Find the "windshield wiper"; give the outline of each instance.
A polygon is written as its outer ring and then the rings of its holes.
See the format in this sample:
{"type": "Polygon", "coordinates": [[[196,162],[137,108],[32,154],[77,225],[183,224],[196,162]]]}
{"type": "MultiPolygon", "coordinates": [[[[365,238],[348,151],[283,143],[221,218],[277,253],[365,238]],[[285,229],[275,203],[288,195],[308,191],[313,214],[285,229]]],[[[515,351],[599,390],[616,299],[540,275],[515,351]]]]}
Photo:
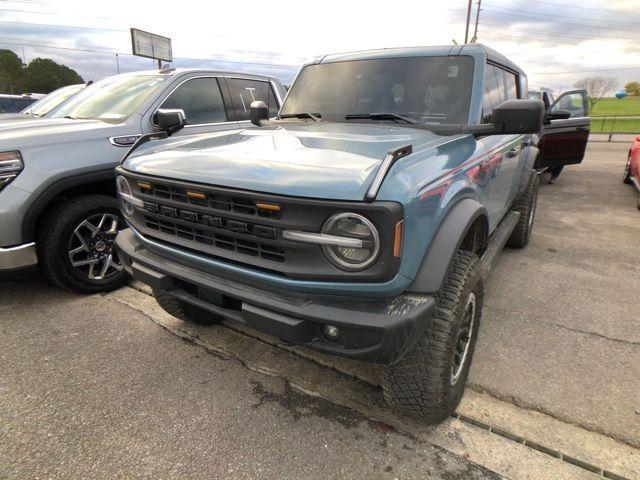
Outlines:
{"type": "Polygon", "coordinates": [[[348,120],[351,119],[361,119],[384,120],[400,120],[410,124],[415,124],[419,123],[415,120],[405,116],[393,113],[383,113],[355,114],[347,114],[344,118],[348,120]]]}
{"type": "Polygon", "coordinates": [[[322,115],[318,113],[314,113],[302,112],[301,113],[297,113],[285,114],[280,115],[279,118],[283,119],[286,118],[309,118],[313,120],[317,123],[318,123],[322,122],[320,118],[322,115]]]}

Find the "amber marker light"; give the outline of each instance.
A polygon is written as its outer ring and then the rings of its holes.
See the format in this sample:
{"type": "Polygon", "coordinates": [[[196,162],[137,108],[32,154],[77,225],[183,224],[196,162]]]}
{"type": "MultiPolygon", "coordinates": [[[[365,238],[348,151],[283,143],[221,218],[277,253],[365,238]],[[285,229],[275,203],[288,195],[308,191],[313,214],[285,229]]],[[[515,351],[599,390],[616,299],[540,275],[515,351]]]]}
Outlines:
{"type": "Polygon", "coordinates": [[[191,198],[196,199],[202,200],[206,199],[206,195],[205,194],[201,192],[187,191],[187,196],[191,198]]]}
{"type": "Polygon", "coordinates": [[[393,250],[393,254],[395,258],[400,258],[402,253],[403,233],[403,219],[396,224],[395,229],[394,243],[393,250]]]}
{"type": "Polygon", "coordinates": [[[256,207],[259,209],[277,212],[281,211],[281,209],[280,205],[275,204],[271,204],[259,202],[256,202],[256,207]]]}
{"type": "Polygon", "coordinates": [[[137,184],[140,189],[150,190],[152,187],[150,183],[138,181],[137,184]]]}

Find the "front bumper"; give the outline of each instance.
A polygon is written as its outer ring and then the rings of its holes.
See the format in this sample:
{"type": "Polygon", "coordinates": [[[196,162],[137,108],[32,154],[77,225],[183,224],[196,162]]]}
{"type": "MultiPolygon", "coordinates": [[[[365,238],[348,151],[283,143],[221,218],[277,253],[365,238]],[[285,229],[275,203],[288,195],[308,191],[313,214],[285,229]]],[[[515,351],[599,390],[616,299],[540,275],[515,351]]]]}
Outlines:
{"type": "Polygon", "coordinates": [[[162,289],[177,298],[211,312],[245,323],[250,327],[289,342],[327,353],[370,362],[388,364],[395,362],[415,343],[429,325],[435,308],[435,298],[424,295],[400,295],[391,299],[371,300],[362,298],[304,294],[258,288],[200,271],[149,251],[131,230],[127,229],[119,233],[116,242],[120,257],[127,271],[136,279],[149,285],[154,289],[162,289]],[[335,341],[328,341],[320,331],[324,324],[336,325],[340,330],[340,337],[335,341]]]}
{"type": "Polygon", "coordinates": [[[16,270],[26,268],[37,264],[37,256],[35,243],[31,242],[31,243],[24,244],[12,247],[0,248],[0,271],[5,271],[16,270]]]}

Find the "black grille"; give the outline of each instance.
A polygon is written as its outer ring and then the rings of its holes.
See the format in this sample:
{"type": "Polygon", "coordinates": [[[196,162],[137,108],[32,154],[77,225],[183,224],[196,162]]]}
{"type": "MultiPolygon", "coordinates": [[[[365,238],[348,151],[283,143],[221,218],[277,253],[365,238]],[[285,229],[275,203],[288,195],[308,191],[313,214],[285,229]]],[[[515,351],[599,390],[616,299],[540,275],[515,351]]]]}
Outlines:
{"type": "Polygon", "coordinates": [[[194,196],[192,192],[186,188],[156,184],[147,184],[149,188],[140,187],[141,193],[155,197],[159,199],[166,199],[202,207],[206,207],[221,211],[231,211],[239,214],[257,216],[267,218],[281,218],[281,212],[257,208],[256,203],[254,199],[230,195],[220,192],[209,192],[206,194],[199,192],[194,192],[200,195],[194,196]],[[203,198],[197,198],[201,195],[203,198]]]}
{"type": "Polygon", "coordinates": [[[232,237],[227,235],[216,233],[203,229],[180,224],[164,219],[160,219],[145,215],[144,217],[147,228],[195,242],[206,245],[213,246],[226,250],[235,251],[242,254],[282,263],[285,261],[285,251],[279,248],[257,242],[232,237]]]}

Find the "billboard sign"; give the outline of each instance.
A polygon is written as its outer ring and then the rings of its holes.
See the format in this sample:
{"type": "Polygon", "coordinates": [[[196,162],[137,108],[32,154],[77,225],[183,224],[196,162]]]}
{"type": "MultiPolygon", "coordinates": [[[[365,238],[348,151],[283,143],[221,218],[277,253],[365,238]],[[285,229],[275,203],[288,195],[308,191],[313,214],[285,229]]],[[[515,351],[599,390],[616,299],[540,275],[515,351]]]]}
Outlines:
{"type": "Polygon", "coordinates": [[[131,27],[132,50],[134,55],[161,60],[170,62],[173,61],[171,39],[169,38],[132,28],[131,27]]]}

